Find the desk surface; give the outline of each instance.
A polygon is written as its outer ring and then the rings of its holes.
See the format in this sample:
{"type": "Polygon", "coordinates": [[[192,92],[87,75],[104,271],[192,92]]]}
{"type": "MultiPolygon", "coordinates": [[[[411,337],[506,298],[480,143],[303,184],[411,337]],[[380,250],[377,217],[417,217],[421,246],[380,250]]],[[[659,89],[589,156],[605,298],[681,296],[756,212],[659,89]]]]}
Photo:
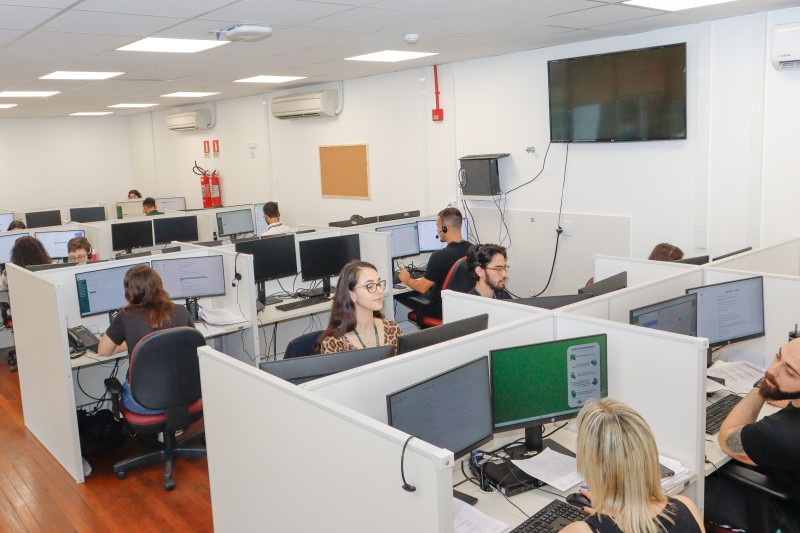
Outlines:
{"type": "MultiPolygon", "coordinates": [[[[313,314],[326,312],[330,310],[332,305],[332,300],[327,300],[316,304],[287,311],[278,310],[275,305],[268,305],[262,311],[258,313],[257,318],[260,327],[276,324],[277,323],[304,317],[313,314]]],[[[281,303],[289,303],[302,300],[303,299],[287,299],[281,303]]]]}

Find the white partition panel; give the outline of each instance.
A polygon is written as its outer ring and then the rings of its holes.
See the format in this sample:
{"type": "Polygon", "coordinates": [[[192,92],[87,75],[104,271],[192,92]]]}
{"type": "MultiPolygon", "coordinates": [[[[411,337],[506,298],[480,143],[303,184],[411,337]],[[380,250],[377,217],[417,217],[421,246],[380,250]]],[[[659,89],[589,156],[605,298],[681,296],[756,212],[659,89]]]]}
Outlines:
{"type": "Polygon", "coordinates": [[[411,494],[401,488],[399,462],[406,435],[374,420],[232,359],[209,348],[203,348],[199,351],[214,528],[218,531],[269,531],[428,532],[453,530],[451,453],[414,438],[409,444],[404,459],[406,479],[418,488],[411,494]]]}
{"type": "Polygon", "coordinates": [[[800,275],[800,238],[795,238],[785,242],[736,255],[712,264],[715,267],[755,272],[764,272],[794,276],[800,275]]]}
{"type": "Polygon", "coordinates": [[[672,262],[654,261],[643,259],[607,256],[595,254],[594,259],[594,280],[599,281],[624,271],[627,272],[628,286],[631,287],[689,270],[698,268],[698,266],[672,262]]]}
{"type": "Polygon", "coordinates": [[[329,399],[383,422],[387,422],[386,395],[487,354],[491,350],[550,340],[553,334],[553,324],[551,315],[543,315],[515,321],[488,330],[452,340],[348,371],[311,381],[303,385],[308,390],[312,390],[329,399]]]}
{"type": "Polygon", "coordinates": [[[679,296],[684,295],[687,288],[697,287],[702,284],[703,276],[702,269],[696,267],[686,272],[679,273],[656,281],[652,281],[636,287],[632,287],[602,296],[609,299],[609,319],[616,322],[628,323],[630,310],[679,296]]]}
{"type": "Polygon", "coordinates": [[[533,316],[552,313],[551,311],[521,304],[513,303],[513,300],[498,300],[447,290],[442,292],[443,312],[443,323],[451,322],[485,313],[489,313],[489,328],[533,316]]]}
{"type": "Polygon", "coordinates": [[[567,312],[578,315],[603,319],[608,319],[610,311],[610,302],[608,298],[599,297],[601,298],[592,298],[574,303],[559,309],[560,311],[567,312]]]}
{"type": "Polygon", "coordinates": [[[69,362],[65,315],[59,311],[64,309],[64,286],[44,279],[31,272],[12,264],[7,264],[11,303],[14,321],[20,387],[25,425],[78,483],[84,480],[79,441],[70,437],[78,434],[75,400],[73,391],[72,370],[69,362]]]}
{"type": "Polygon", "coordinates": [[[342,233],[358,233],[360,246],[360,254],[361,260],[373,264],[376,268],[380,278],[387,281],[387,290],[384,291],[384,306],[383,313],[389,319],[394,320],[394,309],[392,292],[391,288],[393,275],[393,266],[391,258],[391,250],[388,234],[377,232],[356,227],[351,229],[349,228],[342,233]]]}
{"type": "Polygon", "coordinates": [[[609,396],[629,404],[642,414],[652,428],[661,453],[679,460],[698,475],[698,483],[686,492],[702,509],[703,501],[703,487],[705,423],[705,377],[707,344],[706,340],[583,317],[576,317],[557,311],[555,318],[556,338],[566,338],[603,333],[608,334],[608,374],[609,396]]]}

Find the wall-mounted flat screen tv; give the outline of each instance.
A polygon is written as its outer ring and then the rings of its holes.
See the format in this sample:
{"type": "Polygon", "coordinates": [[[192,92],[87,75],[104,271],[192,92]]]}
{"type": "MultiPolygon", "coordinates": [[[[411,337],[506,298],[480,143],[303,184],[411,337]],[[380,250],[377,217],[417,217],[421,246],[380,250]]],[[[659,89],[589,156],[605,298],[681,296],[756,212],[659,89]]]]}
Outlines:
{"type": "Polygon", "coordinates": [[[686,139],[686,43],[573,58],[548,61],[549,89],[550,133],[552,142],[607,142],[686,139]]]}

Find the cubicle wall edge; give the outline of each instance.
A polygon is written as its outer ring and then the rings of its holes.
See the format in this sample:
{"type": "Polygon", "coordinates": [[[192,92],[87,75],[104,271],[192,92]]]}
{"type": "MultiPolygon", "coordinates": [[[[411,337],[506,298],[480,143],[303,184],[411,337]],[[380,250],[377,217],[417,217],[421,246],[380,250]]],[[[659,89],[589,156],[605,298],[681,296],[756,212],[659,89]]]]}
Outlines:
{"type": "Polygon", "coordinates": [[[79,484],[84,480],[79,440],[72,437],[78,435],[75,399],[66,333],[67,322],[64,313],[64,285],[53,282],[10,263],[7,268],[15,325],[15,332],[20,388],[25,425],[79,484]]]}
{"type": "Polygon", "coordinates": [[[784,242],[735,255],[717,262],[713,262],[710,266],[722,268],[755,272],[767,272],[781,275],[800,276],[800,237],[795,237],[784,242]]]}
{"type": "Polygon", "coordinates": [[[388,531],[452,531],[452,453],[416,439],[409,442],[404,461],[406,478],[419,489],[411,494],[401,488],[399,465],[405,434],[351,410],[204,347],[199,350],[210,485],[214,528],[219,531],[260,530],[284,531],[321,529],[359,532],[388,531]],[[256,505],[252,504],[254,495],[264,494],[264,487],[275,487],[256,505]],[[252,453],[243,454],[243,442],[252,453]],[[281,409],[264,409],[271,405],[281,409]]]}
{"type": "Polygon", "coordinates": [[[489,313],[489,328],[491,328],[517,320],[551,313],[551,311],[522,304],[515,303],[511,300],[496,300],[468,294],[446,290],[442,292],[443,322],[447,323],[485,313],[489,313]]]}
{"type": "Polygon", "coordinates": [[[655,261],[643,259],[594,254],[594,280],[598,281],[612,276],[626,270],[628,286],[631,287],[690,270],[698,268],[696,265],[692,265],[673,262],[655,261]]]}

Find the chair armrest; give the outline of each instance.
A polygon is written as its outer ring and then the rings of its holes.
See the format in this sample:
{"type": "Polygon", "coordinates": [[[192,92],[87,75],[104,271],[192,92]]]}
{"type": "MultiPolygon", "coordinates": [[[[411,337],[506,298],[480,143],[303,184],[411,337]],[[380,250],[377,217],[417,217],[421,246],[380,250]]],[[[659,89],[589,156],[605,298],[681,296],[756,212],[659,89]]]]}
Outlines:
{"type": "Polygon", "coordinates": [[[407,297],[408,301],[413,303],[422,307],[431,306],[431,301],[429,296],[421,294],[417,295],[412,295],[407,297]]]}
{"type": "Polygon", "coordinates": [[[114,377],[104,379],[104,384],[108,393],[111,395],[112,408],[112,412],[115,420],[119,420],[119,401],[122,390],[122,385],[118,379],[114,377]]]}
{"type": "Polygon", "coordinates": [[[789,493],[766,475],[742,464],[730,462],[719,470],[719,474],[726,478],[737,482],[777,499],[784,501],[788,501],[792,499],[789,493]]]}

